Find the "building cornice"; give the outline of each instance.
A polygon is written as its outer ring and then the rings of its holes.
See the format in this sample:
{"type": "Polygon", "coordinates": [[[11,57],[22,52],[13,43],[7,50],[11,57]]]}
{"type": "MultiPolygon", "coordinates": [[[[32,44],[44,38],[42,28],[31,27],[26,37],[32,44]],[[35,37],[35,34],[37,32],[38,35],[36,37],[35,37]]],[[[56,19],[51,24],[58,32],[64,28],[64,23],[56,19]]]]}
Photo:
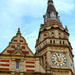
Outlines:
{"type": "Polygon", "coordinates": [[[20,57],[31,58],[39,58],[39,56],[28,56],[16,55],[12,55],[4,54],[0,54],[0,56],[6,56],[10,57],[8,56],[13,57],[20,57]]]}
{"type": "MultiPolygon", "coordinates": [[[[71,35],[69,33],[64,30],[66,29],[63,30],[59,28],[61,27],[50,27],[52,28],[48,29],[45,28],[45,31],[47,31],[55,29],[60,30],[63,32],[68,33],[66,34],[71,35]]],[[[43,32],[44,32],[44,30],[42,31],[41,32],[40,30],[39,35],[43,32]]]]}
{"type": "Polygon", "coordinates": [[[45,49],[45,48],[53,46],[56,47],[62,47],[69,48],[70,53],[71,53],[72,57],[74,57],[74,55],[72,53],[72,51],[71,51],[69,46],[65,45],[66,46],[62,45],[58,45],[52,44],[48,44],[42,48],[39,50],[38,49],[38,53],[39,53],[45,49]]]}

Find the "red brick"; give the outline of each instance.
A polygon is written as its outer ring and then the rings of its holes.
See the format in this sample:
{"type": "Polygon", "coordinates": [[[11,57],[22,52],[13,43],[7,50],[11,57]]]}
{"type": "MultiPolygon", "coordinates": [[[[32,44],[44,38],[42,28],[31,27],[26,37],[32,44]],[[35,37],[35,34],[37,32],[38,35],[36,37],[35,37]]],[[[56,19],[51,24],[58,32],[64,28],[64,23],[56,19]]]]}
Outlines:
{"type": "Polygon", "coordinates": [[[59,38],[61,38],[60,35],[59,38]]]}
{"type": "Polygon", "coordinates": [[[29,54],[29,51],[22,51],[23,53],[28,54],[29,54]]]}
{"type": "Polygon", "coordinates": [[[9,66],[9,64],[0,64],[0,66],[9,66]]]}
{"type": "Polygon", "coordinates": [[[1,62],[9,62],[9,60],[1,60],[1,62]]]}
{"type": "Polygon", "coordinates": [[[55,38],[53,35],[52,38],[55,38]]]}
{"type": "Polygon", "coordinates": [[[31,65],[26,65],[26,67],[32,68],[36,67],[31,65]]]}
{"type": "Polygon", "coordinates": [[[46,40],[46,38],[43,39],[46,40]]]}
{"type": "Polygon", "coordinates": [[[36,64],[35,63],[35,62],[26,61],[26,63],[36,64]]]}
{"type": "Polygon", "coordinates": [[[17,42],[17,40],[14,40],[14,42],[17,42]]]}
{"type": "Polygon", "coordinates": [[[15,51],[13,50],[7,50],[7,53],[13,53],[15,51]]]}
{"type": "Polygon", "coordinates": [[[20,40],[20,42],[23,42],[23,40],[20,40]]]}
{"type": "Polygon", "coordinates": [[[9,70],[9,68],[0,68],[0,70],[9,70]]]}
{"type": "Polygon", "coordinates": [[[11,45],[11,48],[15,48],[15,45],[11,45]]]}
{"type": "Polygon", "coordinates": [[[25,70],[28,72],[35,72],[35,70],[25,70]]]}
{"type": "Polygon", "coordinates": [[[25,46],[22,46],[22,49],[25,49],[25,46]]]}
{"type": "Polygon", "coordinates": [[[47,57],[44,58],[47,59],[47,57]]]}
{"type": "Polygon", "coordinates": [[[47,64],[47,61],[44,62],[47,64]]]}

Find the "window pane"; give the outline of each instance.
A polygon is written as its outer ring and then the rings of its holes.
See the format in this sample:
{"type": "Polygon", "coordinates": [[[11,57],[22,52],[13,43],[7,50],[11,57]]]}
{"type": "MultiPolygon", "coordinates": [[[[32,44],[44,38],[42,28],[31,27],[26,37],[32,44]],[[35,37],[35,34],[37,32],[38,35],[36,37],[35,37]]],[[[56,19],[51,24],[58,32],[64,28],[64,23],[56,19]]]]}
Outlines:
{"type": "Polygon", "coordinates": [[[16,61],[16,69],[19,69],[19,61],[16,61]]]}

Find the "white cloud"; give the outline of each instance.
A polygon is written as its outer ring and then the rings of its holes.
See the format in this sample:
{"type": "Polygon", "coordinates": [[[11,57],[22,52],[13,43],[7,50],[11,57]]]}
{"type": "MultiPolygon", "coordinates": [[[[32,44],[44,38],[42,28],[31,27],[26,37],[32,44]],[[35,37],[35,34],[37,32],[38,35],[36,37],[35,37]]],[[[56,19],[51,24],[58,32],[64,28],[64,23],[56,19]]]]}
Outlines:
{"type": "Polygon", "coordinates": [[[33,52],[34,54],[35,52],[35,45],[38,34],[38,32],[36,31],[32,32],[31,34],[27,34],[25,37],[28,44],[28,45],[33,52]]]}
{"type": "MultiPolygon", "coordinates": [[[[9,0],[1,2],[4,3],[1,5],[5,4],[6,5],[2,6],[1,10],[2,10],[6,13],[11,13],[17,16],[17,17],[30,16],[39,17],[43,15],[44,13],[45,15],[47,4],[47,0],[38,0],[40,1],[36,0],[31,0],[33,1],[29,0],[9,0]]],[[[72,12],[70,11],[74,9],[74,0],[54,0],[54,3],[56,7],[59,12],[63,12],[67,13],[72,12]]]]}
{"type": "Polygon", "coordinates": [[[4,8],[8,9],[6,10],[14,14],[19,17],[20,15],[20,17],[23,16],[36,16],[34,17],[42,15],[41,13],[44,12],[44,8],[43,10],[44,6],[45,4],[46,6],[45,2],[46,4],[46,0],[42,1],[44,0],[37,1],[39,0],[31,0],[33,1],[27,0],[7,0],[6,5],[6,7],[4,8]]]}
{"type": "Polygon", "coordinates": [[[67,13],[71,13],[71,12],[75,7],[74,0],[54,0],[54,2],[56,6],[57,10],[63,13],[63,12],[69,14],[67,13]]]}
{"type": "MultiPolygon", "coordinates": [[[[23,15],[27,16],[25,15],[32,16],[36,16],[34,17],[41,16],[42,16],[46,10],[47,4],[47,0],[39,0],[41,1],[36,0],[32,0],[32,2],[29,1],[31,0],[11,0],[11,1],[9,5],[11,12],[12,12],[18,16],[25,16],[23,15]]],[[[54,0],[54,2],[58,11],[66,13],[70,13],[71,11],[72,10],[73,10],[75,6],[74,5],[74,0],[54,0]]]]}

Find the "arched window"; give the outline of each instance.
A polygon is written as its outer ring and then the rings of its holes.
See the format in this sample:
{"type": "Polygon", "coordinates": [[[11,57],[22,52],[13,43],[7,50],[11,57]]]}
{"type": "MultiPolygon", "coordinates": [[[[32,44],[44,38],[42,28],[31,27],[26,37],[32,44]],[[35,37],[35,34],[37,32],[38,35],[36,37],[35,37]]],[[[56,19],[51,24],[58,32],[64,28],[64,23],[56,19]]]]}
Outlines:
{"type": "Polygon", "coordinates": [[[54,33],[53,31],[52,34],[52,38],[55,38],[54,33]]]}
{"type": "Polygon", "coordinates": [[[55,40],[53,40],[53,44],[55,44],[55,40]]]}
{"type": "Polygon", "coordinates": [[[46,34],[43,35],[46,36],[46,34]]]}
{"type": "Polygon", "coordinates": [[[61,40],[60,43],[61,45],[61,40]]]}
{"type": "Polygon", "coordinates": [[[64,45],[64,40],[63,43],[64,45]]]}
{"type": "Polygon", "coordinates": [[[55,32],[52,32],[52,36],[54,33],[55,32]]]}
{"type": "Polygon", "coordinates": [[[50,40],[51,45],[52,44],[52,40],[50,40]]]}

